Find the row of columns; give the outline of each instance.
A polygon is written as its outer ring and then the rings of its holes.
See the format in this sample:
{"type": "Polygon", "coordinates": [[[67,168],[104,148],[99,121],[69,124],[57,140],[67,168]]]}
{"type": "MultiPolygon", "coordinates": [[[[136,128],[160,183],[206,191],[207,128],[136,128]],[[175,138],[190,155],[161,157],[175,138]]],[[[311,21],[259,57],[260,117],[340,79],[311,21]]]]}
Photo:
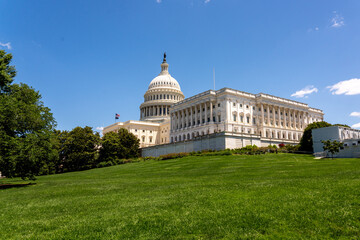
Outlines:
{"type": "Polygon", "coordinates": [[[146,101],[159,100],[182,100],[180,95],[168,94],[151,94],[153,95],[146,96],[144,100],[146,103],[146,101]]]}
{"type": "Polygon", "coordinates": [[[207,101],[205,102],[199,103],[177,111],[171,113],[171,130],[172,130],[189,127],[204,124],[208,122],[212,123],[213,121],[214,123],[213,108],[213,102],[211,101],[207,101]]]}
{"type": "Polygon", "coordinates": [[[265,115],[264,104],[260,104],[261,114],[260,125],[271,126],[276,126],[276,112],[277,110],[278,127],[289,128],[297,129],[301,130],[305,128],[305,123],[308,124],[309,120],[306,112],[278,106],[274,106],[266,105],[267,117],[267,122],[265,122],[265,115]],[[283,121],[283,126],[281,126],[281,113],[282,111],[283,121]],[[270,109],[272,111],[272,119],[271,117],[270,109]],[[273,121],[271,124],[271,118],[273,121]],[[288,124],[289,126],[286,125],[288,124]]]}
{"type": "Polygon", "coordinates": [[[170,108],[170,106],[164,105],[159,105],[155,106],[151,106],[142,108],[140,112],[140,118],[152,116],[167,116],[170,108]]]}
{"type": "Polygon", "coordinates": [[[277,139],[294,140],[300,140],[301,136],[301,133],[297,132],[292,132],[284,130],[266,130],[262,133],[262,137],[264,137],[273,139],[277,139]],[[290,138],[289,136],[290,134],[290,138]]]}

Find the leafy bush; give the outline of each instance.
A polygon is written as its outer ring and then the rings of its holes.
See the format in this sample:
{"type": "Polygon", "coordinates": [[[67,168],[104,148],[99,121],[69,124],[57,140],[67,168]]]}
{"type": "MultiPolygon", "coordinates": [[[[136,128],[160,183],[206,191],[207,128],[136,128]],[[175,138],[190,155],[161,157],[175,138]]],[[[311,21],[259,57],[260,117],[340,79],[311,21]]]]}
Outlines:
{"type": "Polygon", "coordinates": [[[179,153],[172,153],[159,156],[159,157],[161,160],[165,160],[179,158],[185,157],[191,155],[188,153],[183,152],[179,153]]]}

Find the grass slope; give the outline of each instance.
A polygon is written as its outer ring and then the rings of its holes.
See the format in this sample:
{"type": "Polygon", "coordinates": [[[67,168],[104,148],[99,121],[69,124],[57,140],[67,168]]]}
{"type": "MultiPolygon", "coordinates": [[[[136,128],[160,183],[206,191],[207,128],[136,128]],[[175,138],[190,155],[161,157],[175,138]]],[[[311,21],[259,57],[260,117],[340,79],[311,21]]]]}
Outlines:
{"type": "Polygon", "coordinates": [[[25,187],[0,190],[0,239],[6,239],[240,239],[311,239],[356,238],[360,236],[360,159],[314,160],[312,156],[285,154],[268,154],[257,156],[190,157],[165,161],[150,161],[79,172],[39,177],[36,185],[25,187]]]}

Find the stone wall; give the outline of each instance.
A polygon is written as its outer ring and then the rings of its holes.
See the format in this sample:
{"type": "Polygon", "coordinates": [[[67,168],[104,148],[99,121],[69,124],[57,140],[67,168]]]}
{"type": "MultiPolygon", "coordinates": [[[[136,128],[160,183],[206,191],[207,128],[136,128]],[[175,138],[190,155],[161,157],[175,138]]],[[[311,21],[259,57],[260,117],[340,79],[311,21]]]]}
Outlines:
{"type": "Polygon", "coordinates": [[[192,140],[172,143],[143,148],[142,149],[142,156],[145,157],[151,156],[156,157],[167,154],[172,153],[189,152],[207,150],[221,150],[225,149],[225,135],[221,133],[212,134],[200,137],[196,139],[192,140]]]}
{"type": "Polygon", "coordinates": [[[142,156],[145,157],[151,156],[156,157],[167,154],[172,153],[189,152],[207,150],[219,150],[240,148],[244,147],[248,145],[255,145],[259,147],[265,147],[271,144],[278,144],[282,143],[294,145],[298,143],[296,141],[267,139],[254,135],[237,133],[225,132],[215,133],[198,137],[196,139],[165,144],[142,148],[142,156]]]}

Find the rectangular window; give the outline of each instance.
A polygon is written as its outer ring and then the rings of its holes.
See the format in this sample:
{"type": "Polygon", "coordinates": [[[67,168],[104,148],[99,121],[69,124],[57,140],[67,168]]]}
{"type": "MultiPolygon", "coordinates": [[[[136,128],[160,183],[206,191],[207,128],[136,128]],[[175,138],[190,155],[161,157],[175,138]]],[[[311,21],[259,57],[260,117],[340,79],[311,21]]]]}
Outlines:
{"type": "Polygon", "coordinates": [[[247,117],[247,123],[250,123],[250,119],[251,118],[247,117]]]}
{"type": "Polygon", "coordinates": [[[243,116],[240,116],[240,121],[243,122],[243,116]]]}
{"type": "Polygon", "coordinates": [[[236,105],[235,101],[233,104],[234,108],[236,105]]]}
{"type": "Polygon", "coordinates": [[[236,114],[234,114],[233,117],[233,121],[236,121],[236,114]]]}
{"type": "Polygon", "coordinates": [[[219,102],[218,107],[220,107],[220,103],[219,102]]]}
{"type": "Polygon", "coordinates": [[[242,107],[242,104],[240,104],[240,107],[242,107]]]}
{"type": "Polygon", "coordinates": [[[256,118],[253,118],[253,124],[256,124],[256,118]]]}

